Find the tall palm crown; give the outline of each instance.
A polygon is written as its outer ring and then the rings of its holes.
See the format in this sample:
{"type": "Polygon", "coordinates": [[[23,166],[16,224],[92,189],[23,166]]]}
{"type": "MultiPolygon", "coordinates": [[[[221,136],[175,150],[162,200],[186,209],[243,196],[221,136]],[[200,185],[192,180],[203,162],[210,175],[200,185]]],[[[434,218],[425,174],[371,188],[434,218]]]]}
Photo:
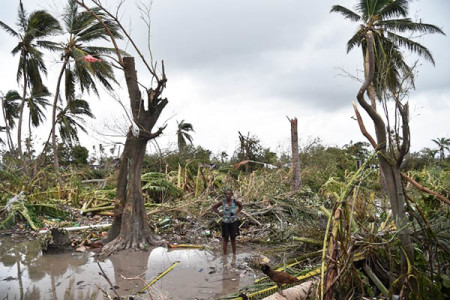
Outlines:
{"type": "MultiPolygon", "coordinates": [[[[38,127],[43,121],[46,118],[43,109],[50,104],[47,98],[51,95],[48,91],[46,87],[44,86],[42,91],[38,92],[34,90],[29,97],[26,98],[25,101],[29,111],[29,121],[34,127],[38,127]]],[[[10,90],[5,97],[9,104],[7,107],[9,112],[5,115],[9,116],[8,123],[11,124],[11,128],[13,128],[15,124],[14,118],[18,118],[18,113],[19,105],[16,101],[21,99],[20,94],[14,90],[10,90]]]]}
{"type": "Polygon", "coordinates": [[[19,105],[20,95],[17,99],[17,92],[12,90],[7,92],[7,93],[2,99],[2,115],[4,119],[5,123],[5,129],[7,136],[7,142],[11,152],[14,148],[14,144],[11,136],[11,131],[15,126],[16,120],[19,116],[19,109],[20,103],[19,105]]]}
{"type": "Polygon", "coordinates": [[[56,19],[44,10],[35,11],[30,14],[26,13],[21,0],[19,3],[17,22],[18,29],[15,30],[0,20],[0,27],[4,29],[9,34],[18,39],[18,43],[12,51],[13,56],[20,53],[19,64],[17,72],[17,81],[19,82],[24,75],[27,80],[27,84],[38,91],[42,91],[43,87],[41,73],[47,74],[47,69],[44,62],[42,53],[38,48],[44,48],[51,49],[54,43],[43,39],[59,31],[61,27],[56,19]]]}
{"type": "Polygon", "coordinates": [[[438,150],[440,154],[440,159],[442,162],[445,158],[445,150],[450,151],[450,139],[448,138],[439,138],[437,139],[432,139],[433,142],[438,146],[438,150]]]}
{"type": "Polygon", "coordinates": [[[41,73],[47,74],[47,70],[43,58],[43,53],[38,49],[43,48],[52,49],[54,45],[53,42],[42,40],[50,35],[56,33],[60,28],[59,22],[52,16],[44,10],[35,11],[28,15],[23,6],[22,1],[20,1],[18,11],[18,20],[17,22],[18,30],[15,30],[0,20],[0,27],[14,37],[18,39],[18,43],[12,51],[13,56],[20,53],[19,64],[17,74],[17,81],[23,80],[23,90],[21,103],[19,109],[18,131],[17,136],[19,158],[22,157],[22,125],[24,106],[27,94],[29,88],[33,92],[41,92],[45,89],[42,82],[41,73]]]}
{"type": "Polygon", "coordinates": [[[180,151],[183,150],[187,143],[186,140],[187,140],[192,144],[193,137],[189,134],[190,131],[194,132],[193,126],[191,123],[187,123],[183,120],[180,122],[177,121],[178,126],[177,133],[176,132],[177,136],[178,147],[180,151]]]}
{"type": "MultiPolygon", "coordinates": [[[[94,79],[96,79],[108,90],[112,90],[111,81],[115,82],[112,66],[108,63],[103,61],[102,62],[90,63],[85,61],[84,56],[89,55],[99,57],[103,54],[113,53],[115,49],[103,47],[89,45],[93,42],[100,40],[108,40],[109,36],[104,28],[89,12],[85,11],[79,12],[78,5],[75,0],[69,0],[64,12],[62,21],[67,39],[65,42],[58,44],[54,49],[61,50],[61,59],[64,63],[65,84],[64,82],[66,100],[75,99],[75,84],[78,83],[82,92],[91,90],[98,94],[98,91],[94,79]]],[[[115,37],[122,38],[119,33],[117,24],[109,20],[104,20],[104,22],[109,28],[115,37]]],[[[103,14],[98,9],[92,8],[98,16],[103,17],[103,14]]]]}
{"type": "Polygon", "coordinates": [[[18,100],[22,99],[21,98],[17,91],[13,90],[9,90],[2,100],[2,107],[5,120],[6,123],[8,127],[12,129],[15,127],[16,121],[16,120],[19,116],[19,105],[18,100]]]}
{"type": "Polygon", "coordinates": [[[80,99],[70,99],[65,107],[60,109],[60,112],[58,113],[57,120],[60,135],[63,142],[71,144],[75,141],[78,142],[78,129],[82,130],[83,132],[87,133],[87,132],[83,125],[83,117],[87,116],[93,118],[94,116],[92,113],[88,102],[84,100],[80,99]]]}
{"type": "Polygon", "coordinates": [[[408,16],[409,4],[410,0],[359,0],[359,2],[355,7],[356,12],[339,5],[334,5],[330,11],[339,13],[349,20],[361,23],[358,30],[350,39],[347,44],[347,53],[356,46],[361,47],[365,56],[367,43],[365,38],[368,31],[372,31],[374,39],[375,65],[375,71],[374,86],[379,98],[383,90],[388,89],[392,90],[400,85],[400,78],[409,78],[413,84],[414,79],[410,68],[405,61],[400,48],[405,48],[419,55],[434,64],[434,60],[429,50],[424,46],[401,34],[408,33],[410,35],[416,33],[436,33],[445,34],[442,30],[435,25],[412,21],[408,16]]]}

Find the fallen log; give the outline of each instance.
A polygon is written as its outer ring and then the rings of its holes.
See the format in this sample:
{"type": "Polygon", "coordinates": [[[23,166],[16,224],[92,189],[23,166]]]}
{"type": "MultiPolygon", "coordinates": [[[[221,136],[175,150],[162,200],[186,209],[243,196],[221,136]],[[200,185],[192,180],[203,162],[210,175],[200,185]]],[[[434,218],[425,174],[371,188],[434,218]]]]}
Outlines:
{"type": "Polygon", "coordinates": [[[313,281],[308,281],[299,285],[283,290],[283,296],[278,293],[276,293],[267,297],[263,298],[263,300],[305,300],[310,296],[312,291],[313,281]]]}
{"type": "MultiPolygon", "coordinates": [[[[75,231],[87,229],[100,228],[106,228],[111,226],[113,224],[96,224],[98,225],[93,225],[83,226],[73,227],[61,228],[59,229],[63,229],[67,231],[75,231]]],[[[47,230],[49,229],[39,230],[39,234],[43,234],[48,232],[50,230],[47,230]]]]}

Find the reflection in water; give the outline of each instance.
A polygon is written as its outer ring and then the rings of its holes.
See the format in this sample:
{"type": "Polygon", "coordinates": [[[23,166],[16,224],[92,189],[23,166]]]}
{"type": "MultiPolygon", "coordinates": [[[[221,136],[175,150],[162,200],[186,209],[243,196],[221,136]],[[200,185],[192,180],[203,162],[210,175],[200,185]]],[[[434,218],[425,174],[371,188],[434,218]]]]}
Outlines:
{"type": "MultiPolygon", "coordinates": [[[[219,296],[236,292],[242,286],[254,283],[252,273],[240,274],[240,269],[235,267],[247,254],[239,253],[236,259],[227,259],[210,251],[198,250],[168,250],[164,248],[156,248],[149,251],[124,251],[117,255],[112,256],[100,263],[106,274],[116,288],[119,295],[131,295],[142,289],[144,285],[152,280],[176,261],[180,261],[178,266],[153,285],[155,288],[167,295],[169,299],[213,299],[219,296]]],[[[113,295],[109,285],[103,277],[99,275],[99,269],[93,255],[89,253],[69,253],[44,255],[40,252],[36,241],[30,241],[18,243],[7,237],[0,237],[0,299],[104,299],[96,285],[113,295]]]]}
{"type": "Polygon", "coordinates": [[[113,266],[115,283],[116,286],[120,295],[129,295],[141,289],[145,286],[145,276],[147,269],[147,265],[151,251],[127,251],[119,255],[114,255],[109,258],[113,266]]]}
{"type": "Polygon", "coordinates": [[[236,256],[233,255],[230,263],[229,259],[226,256],[222,258],[222,291],[214,296],[217,298],[222,297],[228,294],[236,292],[239,290],[240,282],[240,271],[236,267],[236,256]]]}

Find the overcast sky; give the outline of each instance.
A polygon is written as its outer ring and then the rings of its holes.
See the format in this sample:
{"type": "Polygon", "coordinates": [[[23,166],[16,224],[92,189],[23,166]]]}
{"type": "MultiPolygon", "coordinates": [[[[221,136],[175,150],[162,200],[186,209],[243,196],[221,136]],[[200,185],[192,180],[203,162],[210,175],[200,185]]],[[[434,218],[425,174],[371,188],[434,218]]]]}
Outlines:
{"type": "MultiPolygon", "coordinates": [[[[353,119],[352,103],[361,83],[342,75],[346,72],[361,76],[362,58],[359,48],[346,54],[346,42],[357,29],[357,24],[344,19],[341,15],[329,13],[332,5],[339,4],[351,8],[358,1],[242,0],[153,0],[151,40],[154,59],[164,59],[168,81],[165,95],[169,101],[157,125],[168,124],[164,136],[158,139],[160,146],[175,145],[176,121],[184,120],[194,125],[194,143],[218,153],[225,150],[231,155],[238,143],[238,132],[255,134],[264,146],[278,152],[289,150],[290,126],[286,116],[299,118],[299,131],[301,147],[317,136],[326,144],[341,146],[352,141],[365,141],[353,119]]],[[[425,147],[435,147],[430,139],[450,136],[450,71],[449,37],[440,35],[429,35],[416,39],[431,50],[437,65],[421,61],[415,90],[410,93],[412,150],[417,151],[425,147]]],[[[83,97],[90,100],[96,119],[87,121],[89,136],[81,135],[81,144],[103,143],[113,139],[95,133],[113,134],[112,128],[125,122],[121,105],[103,92],[99,100],[94,94],[83,97]]],[[[450,0],[414,0],[410,7],[410,18],[437,25],[450,35],[450,0]]],[[[4,31],[0,31],[0,48],[1,70],[0,91],[5,93],[10,89],[18,89],[15,77],[18,59],[9,53],[17,42],[4,31]]],[[[135,0],[127,0],[122,11],[122,20],[142,49],[146,49],[147,29],[140,19],[135,0]]],[[[2,0],[0,20],[15,28],[18,0],[2,0]]],[[[48,0],[22,0],[27,11],[45,8],[56,14],[64,1],[48,0]]],[[[56,57],[48,57],[49,74],[47,84],[52,92],[61,62],[56,57]]],[[[115,89],[127,104],[125,86],[122,74],[118,73],[122,88],[115,89]]],[[[150,78],[143,68],[139,68],[137,77],[146,85],[150,78]]],[[[48,136],[48,126],[37,133],[38,137],[48,136]]],[[[406,52],[405,56],[412,62],[416,57],[406,52]]],[[[366,117],[366,126],[373,132],[371,123],[366,117]]],[[[125,137],[114,139],[123,142],[125,137]]]]}

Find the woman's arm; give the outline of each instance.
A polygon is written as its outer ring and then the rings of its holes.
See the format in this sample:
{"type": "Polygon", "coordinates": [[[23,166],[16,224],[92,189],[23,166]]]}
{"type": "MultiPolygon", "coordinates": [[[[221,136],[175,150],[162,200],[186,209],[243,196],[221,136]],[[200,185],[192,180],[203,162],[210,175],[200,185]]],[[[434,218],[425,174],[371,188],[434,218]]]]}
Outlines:
{"type": "Polygon", "coordinates": [[[219,212],[218,208],[222,205],[222,201],[219,201],[213,205],[212,208],[213,211],[220,216],[223,216],[223,213],[219,212]]]}
{"type": "Polygon", "coordinates": [[[236,200],[235,201],[236,205],[238,206],[238,210],[236,212],[236,216],[241,210],[242,212],[243,207],[242,203],[240,201],[236,200]]]}

